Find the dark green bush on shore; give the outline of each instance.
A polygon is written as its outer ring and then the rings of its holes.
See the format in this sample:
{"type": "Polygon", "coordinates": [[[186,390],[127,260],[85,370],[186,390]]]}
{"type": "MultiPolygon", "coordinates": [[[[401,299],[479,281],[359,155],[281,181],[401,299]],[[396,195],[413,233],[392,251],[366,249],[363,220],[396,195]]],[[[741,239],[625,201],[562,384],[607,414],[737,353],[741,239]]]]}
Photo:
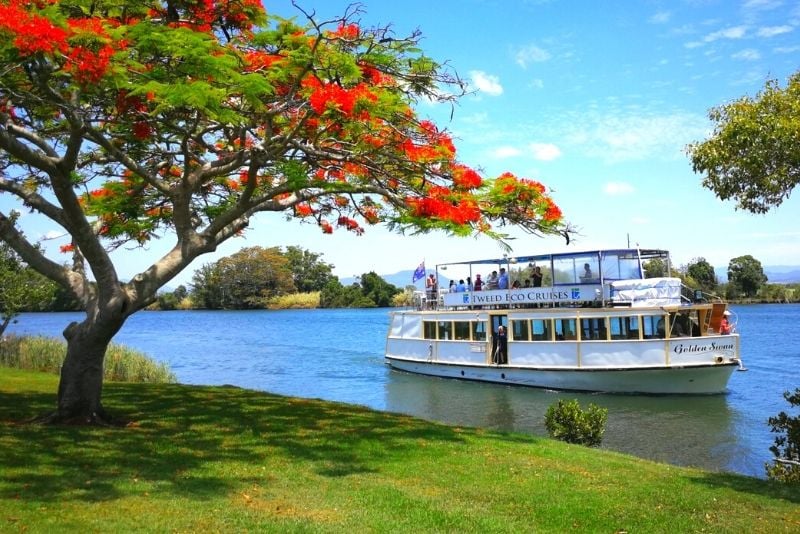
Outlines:
{"type": "MultiPolygon", "coordinates": [[[[66,342],[57,339],[35,336],[18,336],[10,335],[0,340],[0,366],[59,373],[66,353],[66,342]]],[[[174,383],[178,380],[166,364],[156,362],[143,353],[118,344],[110,343],[104,363],[104,378],[111,381],[157,383],[174,383]]]]}
{"type": "Polygon", "coordinates": [[[601,444],[607,418],[608,410],[590,403],[586,411],[582,410],[578,401],[574,399],[570,401],[559,400],[557,404],[550,405],[545,416],[545,427],[552,438],[570,443],[591,446],[597,446],[601,444]]]}

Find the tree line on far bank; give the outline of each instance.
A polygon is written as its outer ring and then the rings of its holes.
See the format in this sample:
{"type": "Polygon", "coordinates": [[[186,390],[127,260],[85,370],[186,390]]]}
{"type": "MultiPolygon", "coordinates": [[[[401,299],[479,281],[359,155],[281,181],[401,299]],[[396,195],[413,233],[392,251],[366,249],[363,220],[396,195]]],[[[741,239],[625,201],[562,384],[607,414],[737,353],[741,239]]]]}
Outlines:
{"type": "Polygon", "coordinates": [[[644,265],[645,274],[648,278],[664,276],[678,276],[688,288],[702,290],[705,294],[721,296],[731,302],[800,302],[800,284],[795,283],[791,284],[768,283],[768,279],[759,260],[748,254],[731,259],[728,264],[727,273],[728,282],[724,283],[719,282],[714,266],[702,257],[695,258],[687,264],[672,269],[671,275],[667,273],[667,267],[661,260],[652,260],[644,265]]]}
{"type": "Polygon", "coordinates": [[[263,248],[255,246],[243,249],[218,261],[204,265],[194,273],[190,287],[179,286],[175,291],[161,293],[152,308],[166,310],[179,309],[258,309],[293,308],[350,308],[383,307],[405,305],[410,298],[402,290],[384,280],[374,272],[363,273],[355,283],[344,286],[332,272],[333,265],[322,261],[322,255],[295,246],[263,248]]]}
{"type": "MultiPolygon", "coordinates": [[[[322,255],[294,246],[265,248],[256,246],[243,249],[215,262],[206,264],[196,271],[188,288],[182,285],[171,291],[161,292],[149,308],[162,310],[189,309],[231,310],[297,308],[355,308],[405,306],[411,302],[411,291],[402,290],[387,282],[374,272],[362,273],[354,284],[344,285],[331,273],[334,266],[322,260],[322,255]]],[[[81,309],[80,304],[59,286],[30,268],[4,243],[0,242],[0,336],[15,316],[22,312],[77,311],[81,309]]]]}

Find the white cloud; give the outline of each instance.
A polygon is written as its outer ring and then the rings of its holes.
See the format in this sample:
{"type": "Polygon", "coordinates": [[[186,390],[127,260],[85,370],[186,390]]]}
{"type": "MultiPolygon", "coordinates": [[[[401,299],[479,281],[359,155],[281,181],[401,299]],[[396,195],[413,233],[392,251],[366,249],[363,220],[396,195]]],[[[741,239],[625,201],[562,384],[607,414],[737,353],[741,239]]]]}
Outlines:
{"type": "Polygon", "coordinates": [[[492,96],[500,96],[503,92],[503,88],[499,81],[498,76],[490,75],[482,71],[470,71],[470,76],[472,80],[472,85],[482,93],[492,96]]]}
{"type": "Polygon", "coordinates": [[[757,50],[749,48],[751,49],[745,49],[731,55],[733,59],[748,61],[752,61],[760,59],[761,55],[757,50]]]}
{"type": "Polygon", "coordinates": [[[747,0],[742,7],[746,10],[769,10],[774,9],[779,7],[783,4],[783,0],[747,0]]]}
{"type": "Polygon", "coordinates": [[[544,83],[542,79],[534,79],[529,82],[528,86],[534,89],[541,89],[544,87],[544,83]]]}
{"type": "Polygon", "coordinates": [[[48,240],[57,239],[65,236],[66,235],[64,231],[60,231],[52,230],[47,232],[43,235],[43,239],[48,240]]]}
{"type": "Polygon", "coordinates": [[[670,160],[685,157],[684,148],[689,142],[707,137],[709,125],[705,116],[686,113],[677,113],[670,115],[627,113],[629,114],[596,114],[576,113],[574,117],[565,117],[565,124],[570,124],[571,130],[565,133],[566,142],[574,145],[588,156],[598,158],[608,163],[652,159],[670,160]]]}
{"type": "Polygon", "coordinates": [[[504,159],[520,155],[521,151],[515,147],[507,146],[502,146],[494,149],[491,153],[494,158],[504,159]]]}
{"type": "Polygon", "coordinates": [[[791,46],[789,47],[777,47],[773,49],[774,52],[783,54],[792,53],[799,51],[800,51],[800,46],[791,46]]]}
{"type": "Polygon", "coordinates": [[[529,147],[535,159],[542,161],[551,161],[556,159],[562,155],[561,150],[556,145],[549,143],[531,143],[529,147]]]}
{"type": "Polygon", "coordinates": [[[746,33],[746,26],[736,26],[717,31],[707,35],[702,40],[707,43],[722,39],[739,39],[744,37],[746,33]]]}
{"type": "Polygon", "coordinates": [[[631,184],[624,182],[609,182],[604,185],[603,189],[606,194],[612,196],[616,196],[632,194],[634,192],[634,188],[631,184]]]}
{"type": "Polygon", "coordinates": [[[534,45],[529,45],[516,52],[515,59],[516,63],[520,65],[523,68],[527,68],[528,65],[532,63],[545,62],[551,59],[552,55],[547,51],[534,45]]]}
{"type": "Polygon", "coordinates": [[[660,11],[649,17],[648,21],[653,24],[663,24],[668,22],[671,17],[671,13],[668,11],[660,11]]]}
{"type": "Polygon", "coordinates": [[[760,28],[757,32],[757,36],[768,38],[772,37],[793,31],[793,27],[788,25],[778,26],[764,27],[760,28]]]}

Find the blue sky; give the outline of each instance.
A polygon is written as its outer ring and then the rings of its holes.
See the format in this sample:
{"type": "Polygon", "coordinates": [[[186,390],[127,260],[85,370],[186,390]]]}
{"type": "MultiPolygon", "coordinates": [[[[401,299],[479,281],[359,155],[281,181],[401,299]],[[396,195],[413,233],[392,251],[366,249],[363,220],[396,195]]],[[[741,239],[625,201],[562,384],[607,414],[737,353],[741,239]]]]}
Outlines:
{"type": "MultiPolygon", "coordinates": [[[[701,186],[701,177],[693,173],[684,146],[706,137],[712,129],[706,113],[712,107],[745,95],[755,95],[770,77],[782,82],[800,67],[800,2],[771,0],[725,1],[501,1],[481,0],[392,2],[365,0],[363,25],[390,24],[399,36],[420,28],[424,52],[439,61],[446,61],[478,92],[463,98],[454,110],[423,105],[418,110],[452,131],[460,159],[493,177],[506,170],[541,181],[554,190],[554,198],[581,235],[567,248],[560,238],[541,239],[515,231],[514,253],[522,255],[560,251],[636,245],[671,250],[675,264],[684,264],[696,257],[704,257],[717,267],[726,266],[731,258],[750,253],[765,265],[800,265],[800,195],[795,194],[779,208],[759,216],[736,210],[733,202],[723,202],[701,186]]],[[[362,237],[348,235],[318,236],[315,229],[286,225],[279,236],[266,230],[270,244],[286,239],[323,254],[341,277],[372,270],[382,274],[412,268],[425,258],[428,267],[449,261],[501,256],[502,252],[490,239],[452,238],[434,234],[418,237],[395,236],[371,227],[362,237]]],[[[343,12],[347,1],[299,2],[324,17],[343,12]]],[[[289,2],[273,3],[272,12],[291,13],[289,2]]]]}
{"type": "MultiPolygon", "coordinates": [[[[782,85],[800,66],[800,2],[773,0],[718,1],[714,0],[657,1],[475,0],[405,1],[363,0],[362,26],[391,25],[397,35],[404,36],[418,28],[423,33],[422,50],[440,62],[446,61],[476,91],[453,108],[422,103],[417,111],[452,132],[460,159],[491,177],[505,171],[540,180],[554,191],[553,197],[580,233],[568,247],[559,238],[540,238],[513,231],[513,254],[523,255],[633,245],[670,250],[677,265],[703,256],[716,267],[726,267],[731,258],[750,253],[764,265],[800,265],[799,193],[765,216],[735,210],[733,202],[723,202],[701,186],[701,177],[693,173],[684,146],[704,138],[711,132],[708,109],[745,95],[755,95],[768,79],[778,79],[782,85]]],[[[271,214],[258,217],[244,237],[231,240],[212,255],[203,256],[169,285],[189,282],[194,269],[245,246],[299,246],[322,254],[342,279],[371,270],[383,275],[414,268],[424,259],[430,269],[437,263],[501,256],[502,250],[491,239],[453,238],[438,234],[399,236],[371,226],[362,237],[342,231],[323,236],[317,227],[284,221],[283,216],[271,214]]],[[[168,247],[168,237],[142,251],[117,251],[123,277],[134,275],[168,247]]],[[[351,2],[297,0],[306,10],[316,10],[320,20],[340,15],[351,2]]],[[[298,15],[288,0],[265,1],[268,11],[286,16],[298,15]]]]}

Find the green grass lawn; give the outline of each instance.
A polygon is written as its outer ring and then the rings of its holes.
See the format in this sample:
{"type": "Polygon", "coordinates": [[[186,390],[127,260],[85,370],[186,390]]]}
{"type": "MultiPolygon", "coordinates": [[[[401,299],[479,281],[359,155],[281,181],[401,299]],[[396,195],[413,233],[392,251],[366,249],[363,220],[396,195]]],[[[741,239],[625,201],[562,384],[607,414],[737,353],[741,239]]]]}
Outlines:
{"type": "Polygon", "coordinates": [[[136,421],[127,428],[57,427],[18,423],[54,407],[57,376],[3,368],[0,372],[0,532],[232,532],[625,532],[800,532],[800,490],[757,479],[663,465],[611,452],[574,446],[538,437],[443,425],[343,404],[284,397],[231,387],[107,383],[104,390],[105,408],[136,421]]]}

